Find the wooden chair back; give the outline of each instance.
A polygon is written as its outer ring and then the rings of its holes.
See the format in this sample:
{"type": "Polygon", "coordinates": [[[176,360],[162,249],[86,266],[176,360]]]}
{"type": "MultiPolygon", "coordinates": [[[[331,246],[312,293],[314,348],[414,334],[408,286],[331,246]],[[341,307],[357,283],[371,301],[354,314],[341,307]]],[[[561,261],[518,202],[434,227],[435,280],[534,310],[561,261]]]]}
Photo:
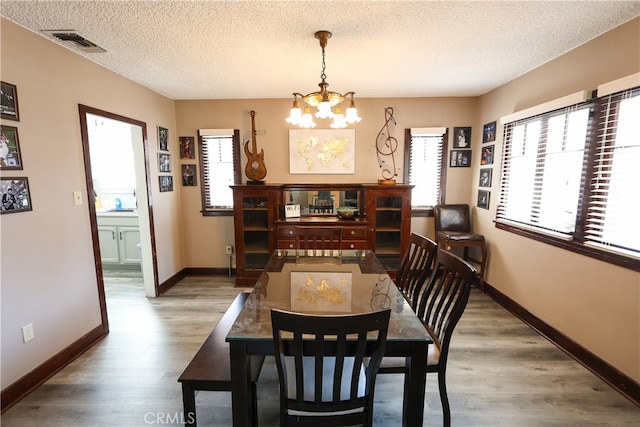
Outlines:
{"type": "Polygon", "coordinates": [[[434,266],[438,247],[436,243],[430,239],[417,233],[411,233],[409,241],[409,246],[402,259],[396,276],[395,283],[413,309],[416,310],[417,298],[423,286],[430,276],[434,266]]]}
{"type": "Polygon", "coordinates": [[[330,227],[308,226],[295,226],[296,248],[297,255],[316,256],[332,256],[339,253],[342,246],[342,227],[330,227]]]}
{"type": "Polygon", "coordinates": [[[389,309],[383,311],[354,315],[319,316],[271,310],[274,350],[279,380],[280,396],[280,418],[282,426],[331,426],[372,425],[373,402],[376,376],[384,353],[390,313],[389,309]]]}
{"type": "Polygon", "coordinates": [[[437,255],[437,262],[430,280],[420,295],[417,314],[427,329],[440,353],[439,364],[446,363],[447,354],[453,331],[464,311],[469,297],[471,286],[477,282],[478,278],[477,270],[470,264],[451,252],[440,249],[437,255]]]}

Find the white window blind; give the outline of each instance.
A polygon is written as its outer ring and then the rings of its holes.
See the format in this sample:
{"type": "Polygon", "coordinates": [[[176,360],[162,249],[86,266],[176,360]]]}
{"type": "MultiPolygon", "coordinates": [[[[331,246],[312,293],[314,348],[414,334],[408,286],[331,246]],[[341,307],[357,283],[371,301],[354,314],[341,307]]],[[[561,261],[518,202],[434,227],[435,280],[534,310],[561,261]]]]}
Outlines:
{"type": "Polygon", "coordinates": [[[501,193],[497,213],[497,221],[536,229],[538,231],[567,239],[572,238],[575,231],[584,166],[587,159],[586,152],[590,114],[592,103],[583,103],[577,105],[505,124],[504,129],[502,164],[501,193]]]}
{"type": "Polygon", "coordinates": [[[422,128],[420,129],[411,129],[410,140],[408,170],[408,183],[415,185],[412,194],[412,205],[415,207],[431,207],[440,203],[441,197],[441,182],[443,162],[442,163],[446,128],[422,128]]]}
{"type": "Polygon", "coordinates": [[[236,147],[238,139],[236,130],[220,130],[200,129],[199,134],[201,149],[201,164],[203,180],[203,209],[231,209],[233,205],[233,194],[230,186],[235,184],[238,175],[236,165],[239,161],[236,147]]]}
{"type": "Polygon", "coordinates": [[[601,109],[594,163],[594,170],[590,184],[591,194],[588,205],[585,235],[585,243],[609,251],[617,252],[634,257],[640,258],[640,174],[640,86],[606,96],[601,101],[601,109]]]}

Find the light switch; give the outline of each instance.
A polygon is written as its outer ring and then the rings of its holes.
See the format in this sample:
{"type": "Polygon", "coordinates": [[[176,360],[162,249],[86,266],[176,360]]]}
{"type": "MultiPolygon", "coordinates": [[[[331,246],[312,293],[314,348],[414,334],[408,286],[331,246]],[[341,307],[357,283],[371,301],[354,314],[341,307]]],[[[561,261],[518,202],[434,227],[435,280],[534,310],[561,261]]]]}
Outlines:
{"type": "Polygon", "coordinates": [[[77,206],[82,205],[82,198],[81,191],[74,191],[74,204],[77,206]]]}

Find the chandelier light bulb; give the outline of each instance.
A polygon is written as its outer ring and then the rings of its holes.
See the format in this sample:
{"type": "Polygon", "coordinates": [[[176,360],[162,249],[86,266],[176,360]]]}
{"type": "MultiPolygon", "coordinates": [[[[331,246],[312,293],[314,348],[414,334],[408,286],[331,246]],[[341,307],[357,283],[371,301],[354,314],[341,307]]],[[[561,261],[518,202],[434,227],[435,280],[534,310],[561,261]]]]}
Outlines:
{"type": "Polygon", "coordinates": [[[316,117],[322,119],[332,118],[333,117],[333,113],[331,110],[331,105],[329,101],[324,101],[324,100],[317,106],[318,110],[315,114],[316,117]]]}

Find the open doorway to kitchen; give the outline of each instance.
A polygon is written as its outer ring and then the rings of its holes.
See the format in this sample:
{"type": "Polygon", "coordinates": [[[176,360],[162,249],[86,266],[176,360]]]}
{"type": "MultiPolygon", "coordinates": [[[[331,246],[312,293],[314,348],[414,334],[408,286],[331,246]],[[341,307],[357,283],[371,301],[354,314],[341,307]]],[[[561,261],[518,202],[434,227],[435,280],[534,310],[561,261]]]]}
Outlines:
{"type": "Polygon", "coordinates": [[[85,172],[88,196],[94,200],[89,206],[100,299],[103,310],[103,319],[106,324],[105,278],[111,270],[114,274],[135,277],[143,284],[144,294],[149,297],[158,296],[157,262],[155,256],[155,243],[150,196],[150,188],[146,123],[79,104],[80,119],[85,165],[85,172]]]}

